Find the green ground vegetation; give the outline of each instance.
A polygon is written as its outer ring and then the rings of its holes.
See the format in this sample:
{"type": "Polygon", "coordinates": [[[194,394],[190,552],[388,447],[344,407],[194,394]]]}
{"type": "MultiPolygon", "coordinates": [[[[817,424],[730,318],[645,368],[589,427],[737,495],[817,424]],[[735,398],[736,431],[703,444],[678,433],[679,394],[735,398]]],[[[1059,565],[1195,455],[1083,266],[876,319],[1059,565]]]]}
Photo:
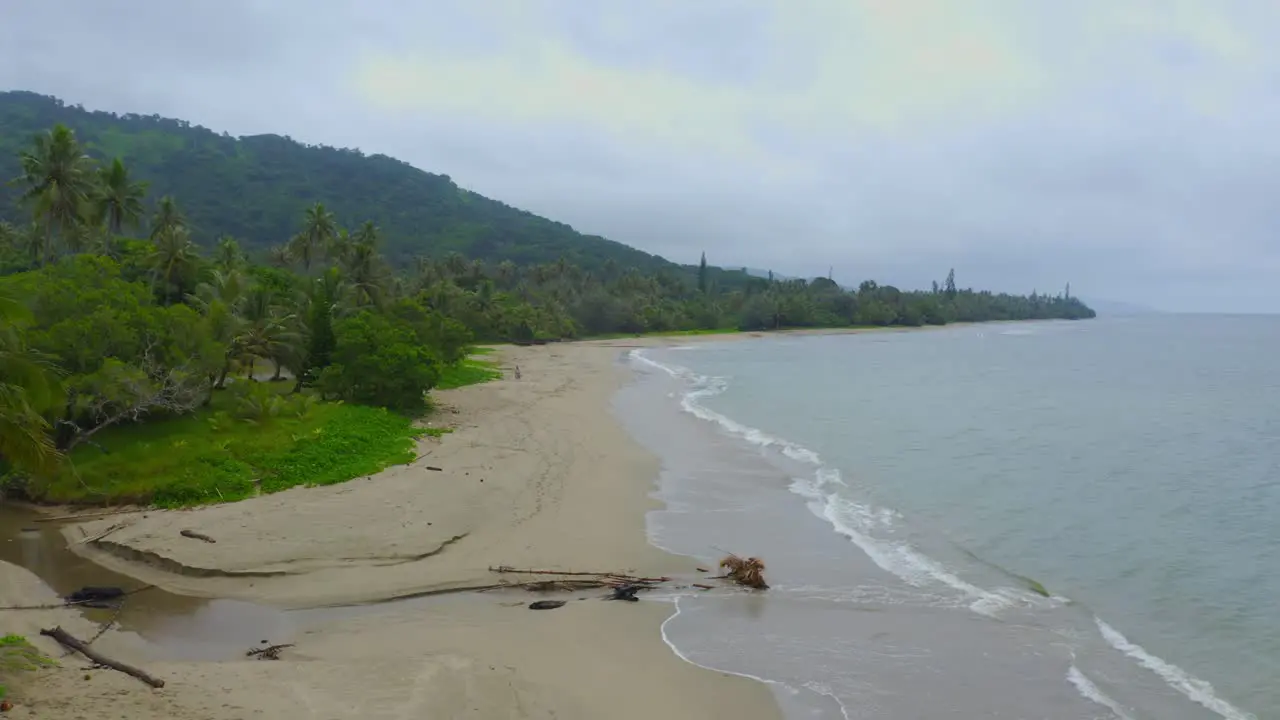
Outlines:
{"type": "Polygon", "coordinates": [[[477,347],[471,349],[469,356],[458,363],[443,370],[435,389],[452,389],[498,379],[502,377],[502,373],[497,362],[486,358],[495,351],[490,347],[477,347]]]}
{"type": "Polygon", "coordinates": [[[132,503],[179,507],[236,500],[302,485],[325,485],[375,473],[388,466],[412,461],[415,440],[429,432],[415,426],[410,417],[382,408],[319,400],[311,393],[289,393],[289,384],[241,382],[216,395],[213,402],[191,414],[166,421],[128,424],[103,433],[97,443],[75,447],[61,471],[47,482],[36,481],[29,491],[49,502],[132,503]]]}
{"type": "Polygon", "coordinates": [[[33,646],[29,642],[25,637],[13,634],[6,634],[0,637],[0,700],[6,699],[8,692],[5,681],[19,673],[33,671],[56,665],[54,661],[44,655],[33,646]]]}

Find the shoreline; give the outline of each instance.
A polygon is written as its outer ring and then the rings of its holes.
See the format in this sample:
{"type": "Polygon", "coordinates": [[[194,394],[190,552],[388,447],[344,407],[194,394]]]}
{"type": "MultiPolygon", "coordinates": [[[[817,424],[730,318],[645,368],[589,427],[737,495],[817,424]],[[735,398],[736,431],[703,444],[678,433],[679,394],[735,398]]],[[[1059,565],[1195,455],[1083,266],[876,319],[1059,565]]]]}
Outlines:
{"type": "MultiPolygon", "coordinates": [[[[600,340],[497,350],[508,372],[503,380],[438,393],[456,431],[440,439],[423,439],[415,463],[337,485],[293,490],[219,506],[105,517],[63,527],[69,540],[111,531],[92,549],[74,541],[71,549],[110,569],[178,594],[243,600],[290,609],[378,601],[397,596],[494,579],[488,568],[497,565],[694,577],[695,561],[663,551],[648,543],[646,513],[662,506],[653,496],[659,461],[630,438],[610,409],[613,396],[631,374],[618,365],[618,343],[600,340]],[[195,542],[178,534],[187,529],[216,538],[216,543],[195,542]],[[518,364],[521,380],[508,371],[518,364]]],[[[528,594],[511,591],[397,604],[304,630],[280,662],[147,663],[148,669],[171,680],[166,690],[150,692],[115,672],[95,673],[94,681],[68,686],[69,671],[43,671],[17,683],[14,700],[45,712],[102,702],[102,693],[128,688],[113,704],[130,704],[131,718],[243,717],[246,710],[273,716],[307,706],[314,718],[380,717],[415,711],[433,717],[692,718],[730,715],[750,720],[782,717],[768,684],[684,661],[667,642],[661,626],[677,612],[668,602],[595,603],[596,593],[572,593],[566,606],[551,612],[528,612],[528,594]],[[227,708],[219,690],[236,685],[235,710],[227,708]]],[[[35,621],[97,632],[78,612],[62,609],[34,613],[0,612],[0,629],[18,628],[46,652],[61,653],[34,634],[35,621]]],[[[112,630],[94,645],[127,659],[145,654],[136,635],[112,630]]],[[[13,586],[25,571],[0,564],[0,586],[13,586]]],[[[641,338],[643,345],[669,345],[678,338],[641,338]]],[[[728,334],[679,338],[725,340],[728,334]]]]}

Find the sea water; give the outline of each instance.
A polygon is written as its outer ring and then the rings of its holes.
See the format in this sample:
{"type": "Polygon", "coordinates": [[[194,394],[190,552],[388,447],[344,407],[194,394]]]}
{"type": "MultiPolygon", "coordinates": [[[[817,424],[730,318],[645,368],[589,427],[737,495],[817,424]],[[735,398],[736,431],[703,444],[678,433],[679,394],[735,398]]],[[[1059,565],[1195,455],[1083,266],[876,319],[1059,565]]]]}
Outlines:
{"type": "Polygon", "coordinates": [[[637,379],[617,396],[617,412],[633,434],[663,460],[658,496],[666,505],[648,518],[654,544],[713,563],[726,552],[762,557],[771,587],[767,592],[710,592],[675,597],[678,612],[663,628],[673,649],[692,662],[770,682],[788,716],[823,718],[1280,718],[1280,601],[1280,317],[1156,315],[1077,322],[972,325],[934,330],[817,336],[779,336],[624,352],[637,379]]]}

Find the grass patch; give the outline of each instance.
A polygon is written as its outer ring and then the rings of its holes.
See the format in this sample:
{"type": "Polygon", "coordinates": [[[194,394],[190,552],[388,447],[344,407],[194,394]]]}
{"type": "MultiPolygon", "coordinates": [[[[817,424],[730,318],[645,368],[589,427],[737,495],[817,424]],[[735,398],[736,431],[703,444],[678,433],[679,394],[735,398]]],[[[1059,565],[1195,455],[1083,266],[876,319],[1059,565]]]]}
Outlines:
{"type": "MultiPolygon", "coordinates": [[[[0,678],[21,672],[34,671],[44,668],[56,666],[56,662],[46,656],[33,646],[22,636],[10,634],[0,637],[0,678]]],[[[7,690],[4,684],[0,682],[0,699],[6,698],[7,690]]]]}
{"type": "Polygon", "coordinates": [[[287,396],[288,383],[241,383],[241,388],[218,392],[212,405],[191,416],[108,429],[95,438],[101,448],[82,445],[71,453],[72,467],[48,483],[30,489],[34,498],[45,502],[111,504],[132,503],[179,507],[238,500],[261,493],[272,493],[300,485],[327,485],[374,473],[386,467],[411,461],[415,439],[434,432],[415,426],[412,419],[383,409],[319,401],[309,396],[287,396]]]}
{"type": "Polygon", "coordinates": [[[435,389],[447,390],[500,379],[502,375],[497,361],[479,359],[475,356],[491,355],[495,349],[490,347],[474,347],[469,352],[469,356],[457,364],[444,369],[435,389]]]}

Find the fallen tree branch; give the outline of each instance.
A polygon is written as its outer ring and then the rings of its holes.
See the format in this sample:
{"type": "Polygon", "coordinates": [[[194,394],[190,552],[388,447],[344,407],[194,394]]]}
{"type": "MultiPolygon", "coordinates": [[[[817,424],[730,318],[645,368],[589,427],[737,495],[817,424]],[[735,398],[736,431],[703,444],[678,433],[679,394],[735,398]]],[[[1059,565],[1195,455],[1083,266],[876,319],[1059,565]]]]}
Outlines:
{"type": "Polygon", "coordinates": [[[565,576],[581,576],[616,579],[644,583],[657,583],[670,581],[670,577],[640,577],[614,572],[595,572],[567,571],[536,569],[520,569],[503,565],[495,567],[488,567],[489,571],[497,573],[550,575],[565,576]]]}
{"type": "MultiPolygon", "coordinates": [[[[387,598],[377,602],[391,602],[450,594],[470,592],[484,592],[509,589],[521,589],[531,592],[547,592],[562,591],[569,592],[586,589],[613,588],[627,583],[619,579],[607,578],[599,578],[583,579],[544,580],[521,582],[506,582],[489,584],[460,586],[421,591],[387,598]]],[[[655,583],[639,583],[643,589],[651,589],[655,583]]]]}
{"type": "Polygon", "coordinates": [[[96,542],[117,531],[132,524],[137,521],[122,521],[111,526],[106,530],[97,535],[79,540],[77,544],[86,544],[96,542]]]}
{"type": "Polygon", "coordinates": [[[187,530],[183,529],[179,534],[185,537],[201,540],[207,543],[216,543],[216,540],[209,536],[192,530],[187,530]]]}
{"type": "Polygon", "coordinates": [[[151,676],[143,671],[107,657],[97,652],[86,644],[67,633],[58,626],[51,629],[41,629],[40,634],[51,638],[68,648],[76,651],[95,663],[129,675],[155,688],[163,688],[166,683],[162,680],[151,676]]]}

